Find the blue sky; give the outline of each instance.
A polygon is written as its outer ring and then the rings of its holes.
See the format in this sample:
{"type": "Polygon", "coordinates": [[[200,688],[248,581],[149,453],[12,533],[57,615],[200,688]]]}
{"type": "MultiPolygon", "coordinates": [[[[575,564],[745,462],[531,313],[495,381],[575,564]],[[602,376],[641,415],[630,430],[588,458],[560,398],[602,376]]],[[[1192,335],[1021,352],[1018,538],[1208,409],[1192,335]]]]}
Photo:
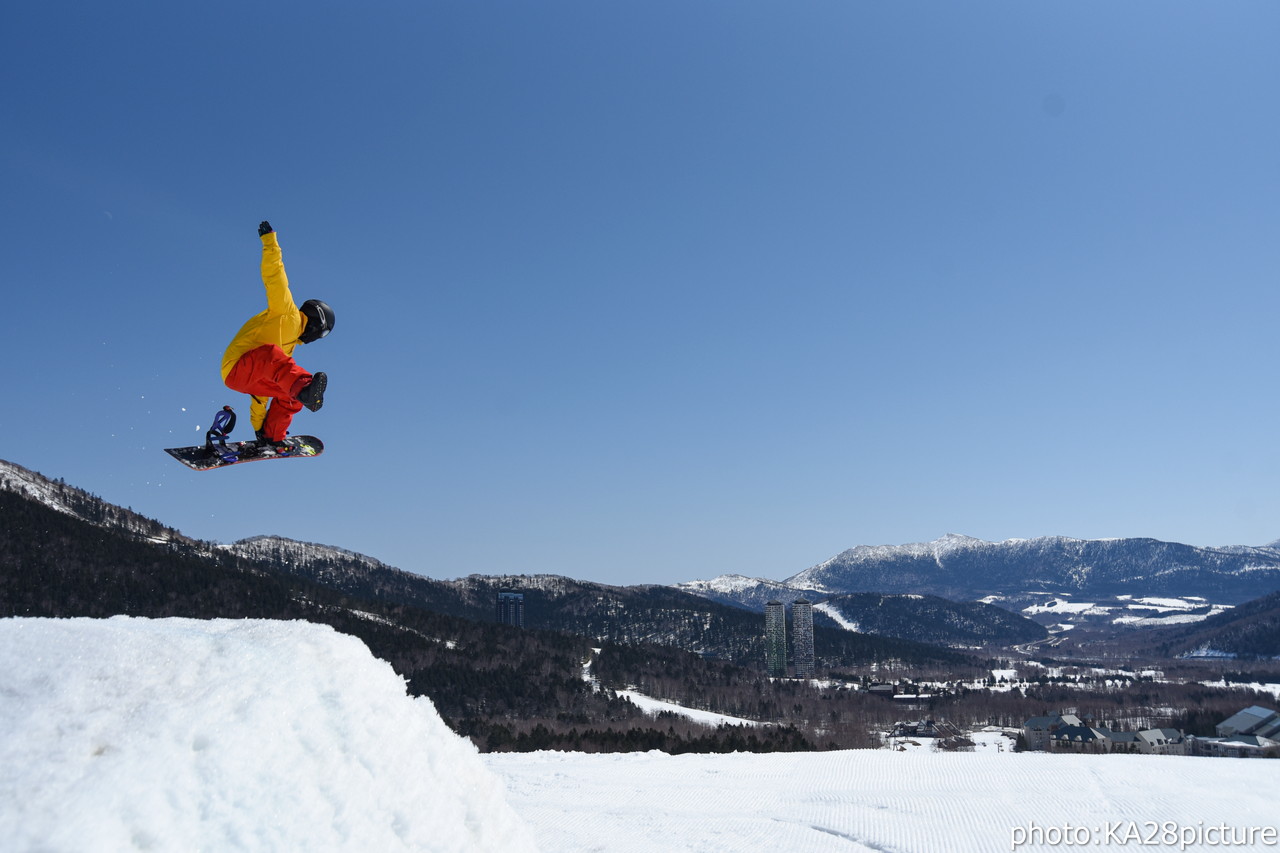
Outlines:
{"type": "Polygon", "coordinates": [[[1148,536],[1194,544],[1259,544],[1280,538],[1276,320],[1278,308],[1280,6],[1273,3],[549,2],[11,4],[0,27],[0,136],[7,413],[0,431],[0,455],[213,541],[268,533],[347,547],[430,576],[543,571],[614,583],[672,582],[728,572],[782,578],[854,545],[926,541],[953,531],[983,538],[1148,536]],[[325,409],[294,422],[328,444],[322,459],[190,473],[160,450],[199,441],[220,405],[248,406],[219,382],[220,354],[243,320],[264,307],[256,225],[264,217],[276,225],[296,298],[324,298],[338,313],[334,334],[295,353],[302,366],[330,374],[325,409]]]}

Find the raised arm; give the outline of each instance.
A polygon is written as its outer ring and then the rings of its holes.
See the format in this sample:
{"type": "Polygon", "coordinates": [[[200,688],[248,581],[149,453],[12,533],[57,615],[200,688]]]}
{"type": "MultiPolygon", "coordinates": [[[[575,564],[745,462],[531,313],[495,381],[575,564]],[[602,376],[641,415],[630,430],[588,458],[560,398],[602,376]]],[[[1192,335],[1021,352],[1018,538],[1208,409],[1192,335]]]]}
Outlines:
{"type": "Polygon", "coordinates": [[[296,313],[298,309],[290,290],[282,259],[282,254],[276,234],[268,221],[262,221],[259,226],[259,233],[263,246],[261,272],[266,291],[268,313],[274,315],[296,313]]]}

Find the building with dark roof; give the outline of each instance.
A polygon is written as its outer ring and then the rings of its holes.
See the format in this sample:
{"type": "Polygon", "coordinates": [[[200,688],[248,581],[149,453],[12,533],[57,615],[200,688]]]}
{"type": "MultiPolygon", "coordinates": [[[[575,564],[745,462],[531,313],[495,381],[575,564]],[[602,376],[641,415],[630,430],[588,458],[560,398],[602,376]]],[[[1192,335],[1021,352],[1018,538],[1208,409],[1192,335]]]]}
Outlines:
{"type": "Polygon", "coordinates": [[[1186,737],[1180,730],[1168,728],[1161,728],[1141,731],[1137,733],[1138,741],[1138,751],[1147,754],[1182,755],[1188,754],[1188,746],[1186,737]]]}
{"type": "Polygon", "coordinates": [[[1082,722],[1077,716],[1070,714],[1056,714],[1029,718],[1023,725],[1022,734],[1028,750],[1042,751],[1049,748],[1049,739],[1052,733],[1065,726],[1081,726],[1082,722]]]}
{"type": "Polygon", "coordinates": [[[1272,709],[1255,705],[1244,709],[1228,718],[1216,726],[1217,737],[1196,737],[1190,739],[1190,750],[1191,754],[1230,757],[1259,757],[1280,754],[1280,713],[1272,709]]]}
{"type": "Polygon", "coordinates": [[[1216,732],[1219,737],[1226,737],[1234,735],[1254,735],[1274,739],[1280,739],[1280,713],[1267,707],[1254,705],[1247,708],[1228,718],[1216,726],[1216,732]]]}
{"type": "Polygon", "coordinates": [[[1062,751],[1069,750],[1087,752],[1112,752],[1112,734],[1109,730],[1088,726],[1067,726],[1059,727],[1049,735],[1049,741],[1054,751],[1062,751]]]}

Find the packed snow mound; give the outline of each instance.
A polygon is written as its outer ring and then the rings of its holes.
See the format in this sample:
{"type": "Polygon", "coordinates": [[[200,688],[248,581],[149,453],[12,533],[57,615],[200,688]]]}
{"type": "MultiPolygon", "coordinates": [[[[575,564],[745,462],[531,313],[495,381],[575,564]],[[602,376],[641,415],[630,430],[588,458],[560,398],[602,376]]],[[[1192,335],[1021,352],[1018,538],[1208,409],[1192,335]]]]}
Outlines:
{"type": "Polygon", "coordinates": [[[355,638],[306,622],[114,618],[106,620],[0,619],[0,837],[8,850],[376,850],[453,851],[534,850],[527,828],[510,808],[501,782],[483,765],[475,748],[447,728],[428,699],[408,697],[403,679],[355,638]]]}

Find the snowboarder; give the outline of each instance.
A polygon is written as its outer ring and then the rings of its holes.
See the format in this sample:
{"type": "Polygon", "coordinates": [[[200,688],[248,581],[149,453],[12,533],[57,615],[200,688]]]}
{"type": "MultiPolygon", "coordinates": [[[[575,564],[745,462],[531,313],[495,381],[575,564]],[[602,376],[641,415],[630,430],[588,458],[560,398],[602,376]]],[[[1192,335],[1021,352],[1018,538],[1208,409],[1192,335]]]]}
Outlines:
{"type": "Polygon", "coordinates": [[[311,343],[329,334],[334,324],[334,313],[326,303],[312,298],[298,308],[291,294],[276,233],[268,221],[262,221],[258,229],[263,248],[261,271],[267,298],[267,309],[248,320],[231,341],[224,354],[221,369],[225,384],[231,389],[251,395],[250,421],[259,443],[277,448],[284,443],[293,416],[304,407],[315,412],[321,408],[328,378],[324,372],[309,373],[293,361],[292,354],[298,343],[311,343]]]}
{"type": "Polygon", "coordinates": [[[232,407],[227,404],[216,414],[212,425],[206,434],[205,450],[208,455],[212,456],[215,451],[213,442],[216,438],[220,448],[221,454],[225,456],[231,453],[226,443],[226,438],[234,429],[236,422],[236,416],[232,407]]]}

